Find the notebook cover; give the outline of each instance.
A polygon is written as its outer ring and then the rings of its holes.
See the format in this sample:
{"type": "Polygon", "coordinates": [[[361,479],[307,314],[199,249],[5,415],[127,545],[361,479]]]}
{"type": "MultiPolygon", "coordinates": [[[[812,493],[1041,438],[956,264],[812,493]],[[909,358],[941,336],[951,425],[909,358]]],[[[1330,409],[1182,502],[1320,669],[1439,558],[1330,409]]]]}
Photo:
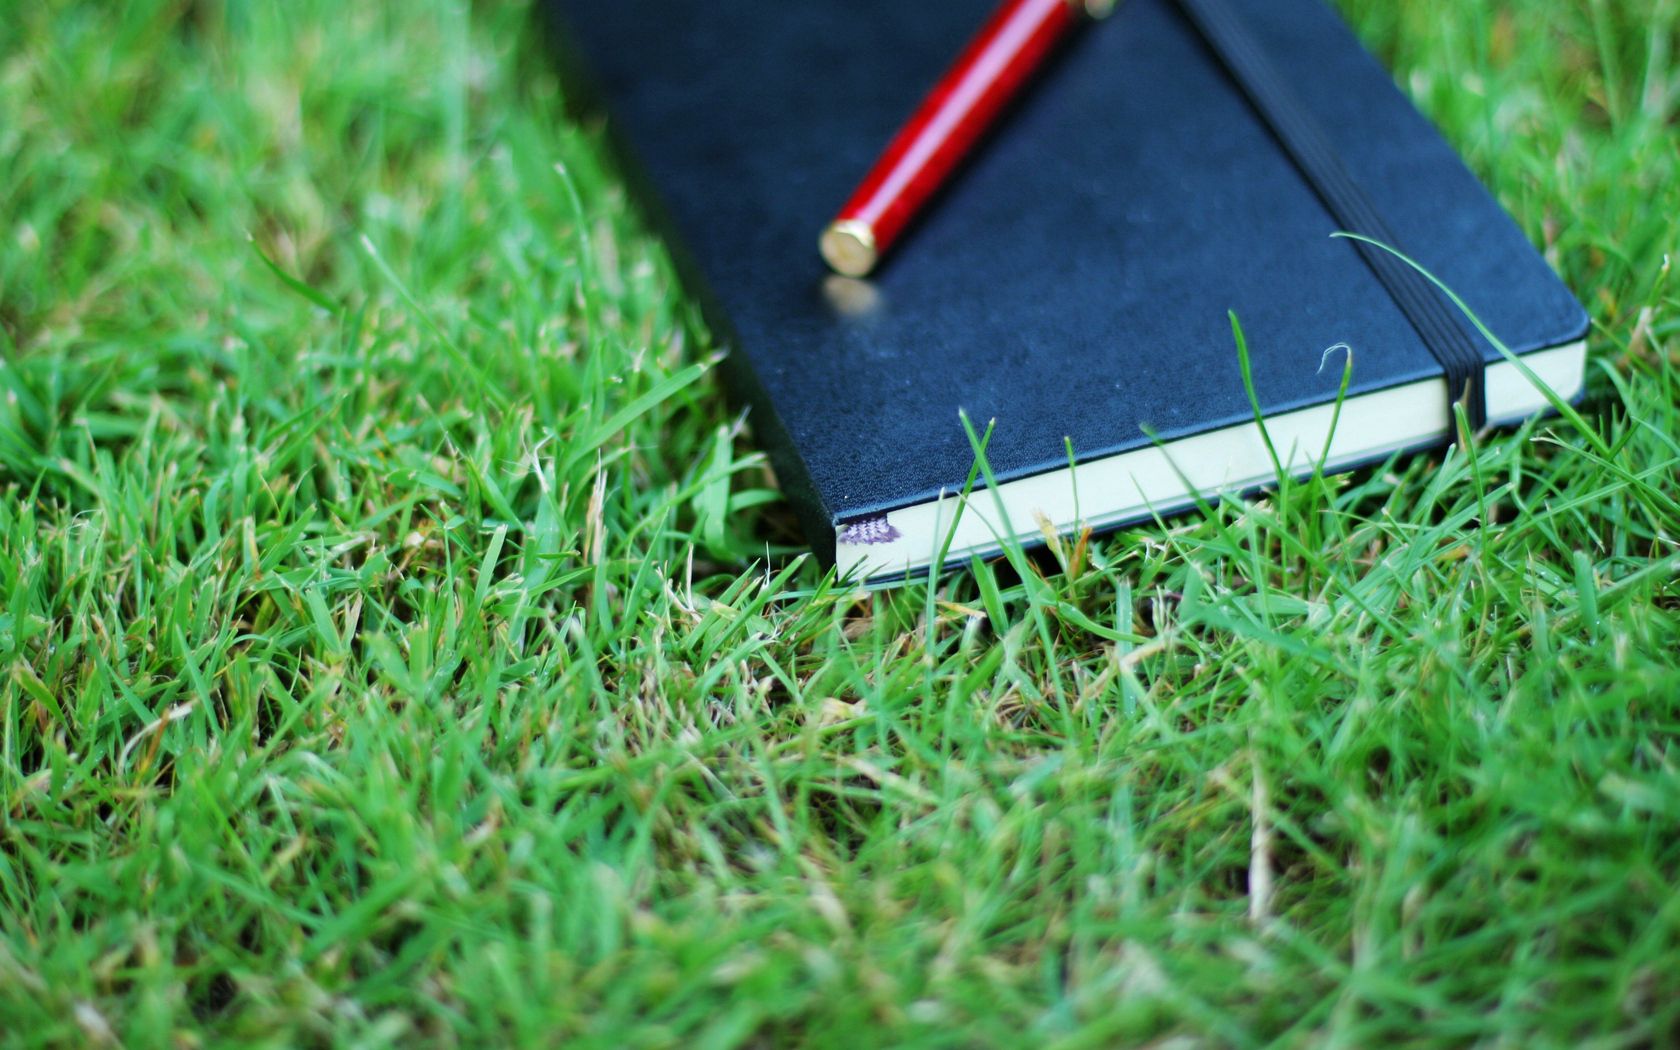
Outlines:
{"type": "MultiPolygon", "coordinates": [[[[1067,467],[1066,438],[1083,461],[1251,419],[1226,312],[1238,313],[1252,349],[1256,390],[1267,415],[1334,400],[1341,370],[1319,368],[1326,347],[1354,347],[1353,395],[1441,375],[1441,368],[1328,213],[1172,0],[1132,0],[1066,48],[865,288],[836,288],[814,249],[818,233],[928,87],[989,13],[995,0],[808,0],[779,6],[738,0],[549,0],[573,93],[603,104],[626,165],[716,330],[729,346],[732,382],[751,405],[750,421],[819,554],[832,559],[835,523],[923,502],[960,487],[974,458],[957,413],[997,422],[987,455],[999,482],[1067,467]]],[[[1585,335],[1588,316],[1517,227],[1323,0],[1231,0],[1411,254],[1454,289],[1517,354],[1569,343],[1585,335]]]]}

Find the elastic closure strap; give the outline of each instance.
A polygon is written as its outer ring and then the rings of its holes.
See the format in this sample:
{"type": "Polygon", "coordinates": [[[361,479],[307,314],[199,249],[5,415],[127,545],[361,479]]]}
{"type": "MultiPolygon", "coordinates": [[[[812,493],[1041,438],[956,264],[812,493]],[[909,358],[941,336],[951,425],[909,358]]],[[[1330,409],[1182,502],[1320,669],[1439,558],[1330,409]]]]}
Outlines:
{"type": "MultiPolygon", "coordinates": [[[[1260,44],[1224,0],[1176,0],[1180,8],[1193,23],[1331,213],[1345,229],[1405,252],[1374,204],[1344,166],[1325,134],[1268,58],[1260,44]]],[[[1486,422],[1485,364],[1483,354],[1459,311],[1425,276],[1393,254],[1369,244],[1352,241],[1361,256],[1443,368],[1450,403],[1464,403],[1470,427],[1479,430],[1486,422]]]]}

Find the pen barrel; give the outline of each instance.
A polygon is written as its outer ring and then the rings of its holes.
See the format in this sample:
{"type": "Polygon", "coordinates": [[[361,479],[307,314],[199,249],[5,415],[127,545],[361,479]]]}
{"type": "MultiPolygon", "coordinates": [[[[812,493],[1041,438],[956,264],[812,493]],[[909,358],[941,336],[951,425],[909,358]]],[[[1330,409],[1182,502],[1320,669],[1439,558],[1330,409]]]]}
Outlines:
{"type": "Polygon", "coordinates": [[[1063,0],[1006,0],[936,85],[890,144],[824,235],[823,254],[838,271],[861,277],[883,256],[1061,40],[1085,17],[1085,5],[1063,0]]]}

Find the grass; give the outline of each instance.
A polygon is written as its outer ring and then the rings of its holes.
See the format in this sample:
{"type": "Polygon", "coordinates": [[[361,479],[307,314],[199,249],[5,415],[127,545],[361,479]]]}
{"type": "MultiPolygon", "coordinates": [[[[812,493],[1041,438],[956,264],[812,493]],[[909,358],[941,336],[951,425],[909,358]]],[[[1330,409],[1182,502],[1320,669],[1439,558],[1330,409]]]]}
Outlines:
{"type": "Polygon", "coordinates": [[[1680,1039],[1680,301],[1667,259],[1680,241],[1680,66],[1676,0],[1343,0],[1355,24],[1593,310],[1590,392],[1580,426],[1559,419],[1092,541],[889,593],[859,594],[804,559],[763,463],[722,400],[705,340],[589,132],[569,125],[519,3],[7,3],[0,28],[0,1042],[13,1046],[242,1044],[679,1046],[1372,1044],[1655,1045],[1680,1039]]]}

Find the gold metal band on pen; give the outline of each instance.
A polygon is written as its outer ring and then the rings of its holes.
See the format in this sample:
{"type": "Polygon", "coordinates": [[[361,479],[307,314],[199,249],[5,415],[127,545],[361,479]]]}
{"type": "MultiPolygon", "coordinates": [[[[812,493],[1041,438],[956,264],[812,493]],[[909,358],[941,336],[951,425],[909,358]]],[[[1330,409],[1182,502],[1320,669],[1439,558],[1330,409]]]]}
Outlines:
{"type": "Polygon", "coordinates": [[[825,229],[820,239],[819,245],[822,256],[836,272],[849,277],[860,278],[870,273],[878,260],[878,249],[874,231],[867,223],[854,219],[835,222],[825,229]]]}

